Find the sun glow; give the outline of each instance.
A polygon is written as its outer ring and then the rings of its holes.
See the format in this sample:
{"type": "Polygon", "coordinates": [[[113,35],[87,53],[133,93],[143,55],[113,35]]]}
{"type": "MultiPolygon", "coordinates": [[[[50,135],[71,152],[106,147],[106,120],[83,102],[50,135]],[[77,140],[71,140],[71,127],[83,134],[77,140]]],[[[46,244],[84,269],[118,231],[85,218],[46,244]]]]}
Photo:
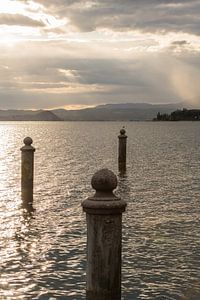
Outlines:
{"type": "Polygon", "coordinates": [[[0,13],[12,13],[10,14],[22,13],[26,11],[26,5],[23,3],[19,1],[6,0],[2,1],[4,2],[3,5],[0,6],[0,13]]]}
{"type": "Polygon", "coordinates": [[[200,87],[198,83],[199,81],[198,77],[199,73],[199,69],[193,66],[188,65],[188,64],[177,61],[175,66],[172,69],[171,76],[171,80],[174,87],[177,93],[183,100],[194,105],[199,105],[200,103],[199,97],[200,93],[200,87]]]}
{"type": "MultiPolygon", "coordinates": [[[[102,91],[105,92],[106,88],[103,86],[95,84],[88,84],[72,83],[68,83],[60,82],[58,86],[54,87],[52,86],[48,87],[46,86],[47,84],[41,84],[41,87],[39,88],[29,87],[31,88],[25,88],[22,90],[29,92],[39,93],[56,94],[77,94],[91,92],[98,92],[102,91]]],[[[109,88],[106,89],[109,90],[109,88]]]]}
{"type": "Polygon", "coordinates": [[[0,7],[0,17],[4,20],[0,25],[0,29],[1,43],[5,44],[11,41],[13,42],[23,40],[47,40],[51,34],[52,36],[51,30],[56,30],[54,29],[61,28],[70,22],[67,18],[62,19],[58,19],[54,16],[45,12],[45,8],[41,5],[37,3],[32,1],[24,2],[17,1],[5,0],[5,4],[0,7]]]}
{"type": "Polygon", "coordinates": [[[82,109],[95,107],[97,105],[81,105],[78,104],[74,105],[67,105],[63,107],[64,109],[69,110],[81,110],[82,109]]]}

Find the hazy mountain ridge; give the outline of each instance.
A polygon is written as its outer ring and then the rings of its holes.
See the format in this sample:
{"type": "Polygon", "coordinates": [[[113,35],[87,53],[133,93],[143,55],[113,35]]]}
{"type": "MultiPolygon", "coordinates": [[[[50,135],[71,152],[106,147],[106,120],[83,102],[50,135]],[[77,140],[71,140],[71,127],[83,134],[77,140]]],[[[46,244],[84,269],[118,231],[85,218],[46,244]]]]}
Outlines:
{"type": "Polygon", "coordinates": [[[158,112],[163,113],[169,114],[177,109],[181,109],[186,106],[182,103],[168,104],[160,104],[138,103],[126,103],[124,104],[110,104],[100,105],[92,108],[88,108],[79,110],[67,110],[63,109],[45,110],[35,110],[37,111],[29,110],[0,110],[0,120],[3,121],[62,121],[60,120],[67,121],[140,121],[151,120],[156,117],[158,112]]]}
{"type": "Polygon", "coordinates": [[[179,108],[183,108],[183,104],[179,103],[173,104],[160,104],[158,105],[146,103],[127,103],[123,104],[110,104],[100,105],[92,108],[88,108],[80,110],[62,110],[64,109],[52,110],[56,115],[63,120],[69,120],[74,121],[78,120],[87,121],[135,121],[139,121],[152,120],[156,116],[158,112],[163,113],[170,113],[179,108]]]}
{"type": "Polygon", "coordinates": [[[60,121],[60,118],[57,116],[51,111],[45,110],[33,111],[27,110],[10,110],[2,111],[1,109],[0,114],[0,120],[11,121],[60,121]]]}

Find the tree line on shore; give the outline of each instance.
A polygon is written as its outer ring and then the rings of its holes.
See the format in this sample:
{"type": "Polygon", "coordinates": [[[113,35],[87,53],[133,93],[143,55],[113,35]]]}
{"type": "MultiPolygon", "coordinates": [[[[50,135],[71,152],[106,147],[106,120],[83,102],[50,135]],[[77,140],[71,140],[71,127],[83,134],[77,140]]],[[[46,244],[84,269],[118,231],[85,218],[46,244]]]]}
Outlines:
{"type": "Polygon", "coordinates": [[[180,110],[179,109],[175,111],[170,114],[164,113],[165,114],[161,114],[159,111],[157,114],[156,118],[152,119],[155,121],[200,121],[200,109],[190,109],[182,108],[184,109],[180,110]]]}

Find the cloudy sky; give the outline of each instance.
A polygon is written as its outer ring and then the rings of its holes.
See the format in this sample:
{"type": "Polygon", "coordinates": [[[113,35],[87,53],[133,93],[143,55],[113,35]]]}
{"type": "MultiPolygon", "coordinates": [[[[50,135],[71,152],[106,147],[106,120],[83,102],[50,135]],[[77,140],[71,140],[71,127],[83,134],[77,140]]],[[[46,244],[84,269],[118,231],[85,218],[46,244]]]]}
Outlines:
{"type": "Polygon", "coordinates": [[[186,101],[200,107],[200,0],[70,0],[3,0],[0,7],[0,109],[16,108],[20,109],[53,108],[61,107],[68,108],[79,108],[106,103],[140,102],[159,103],[166,103],[186,101]]]}

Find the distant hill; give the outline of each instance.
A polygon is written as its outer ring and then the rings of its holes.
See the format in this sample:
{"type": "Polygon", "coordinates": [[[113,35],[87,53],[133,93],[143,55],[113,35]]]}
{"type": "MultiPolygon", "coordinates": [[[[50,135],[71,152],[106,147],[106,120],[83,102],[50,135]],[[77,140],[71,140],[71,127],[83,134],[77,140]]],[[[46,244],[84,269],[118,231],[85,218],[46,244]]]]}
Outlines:
{"type": "Polygon", "coordinates": [[[182,103],[170,104],[160,104],[138,103],[127,103],[123,104],[110,104],[100,105],[92,108],[88,108],[79,110],[73,110],[57,109],[49,111],[50,110],[39,110],[35,111],[31,110],[0,110],[0,121],[6,120],[9,121],[68,121],[142,121],[151,120],[156,117],[157,113],[160,112],[160,114],[169,114],[175,110],[180,109],[184,107],[182,103]]]}
{"type": "Polygon", "coordinates": [[[3,121],[3,120],[10,121],[60,121],[60,118],[51,111],[43,110],[37,111],[21,110],[8,110],[4,111],[0,111],[0,120],[3,121]]]}
{"type": "Polygon", "coordinates": [[[93,108],[88,108],[80,110],[66,110],[62,109],[54,110],[53,111],[58,117],[64,120],[73,121],[80,120],[87,121],[85,120],[92,121],[122,121],[120,120],[127,121],[137,121],[152,120],[156,116],[159,111],[162,113],[170,113],[176,109],[182,108],[181,103],[175,104],[164,104],[156,105],[145,103],[127,103],[125,104],[112,104],[100,105],[93,108]]]}
{"type": "Polygon", "coordinates": [[[43,111],[45,110],[42,111],[38,113],[33,116],[34,119],[40,121],[38,120],[49,121],[60,121],[61,119],[55,114],[51,111],[43,111]]]}

